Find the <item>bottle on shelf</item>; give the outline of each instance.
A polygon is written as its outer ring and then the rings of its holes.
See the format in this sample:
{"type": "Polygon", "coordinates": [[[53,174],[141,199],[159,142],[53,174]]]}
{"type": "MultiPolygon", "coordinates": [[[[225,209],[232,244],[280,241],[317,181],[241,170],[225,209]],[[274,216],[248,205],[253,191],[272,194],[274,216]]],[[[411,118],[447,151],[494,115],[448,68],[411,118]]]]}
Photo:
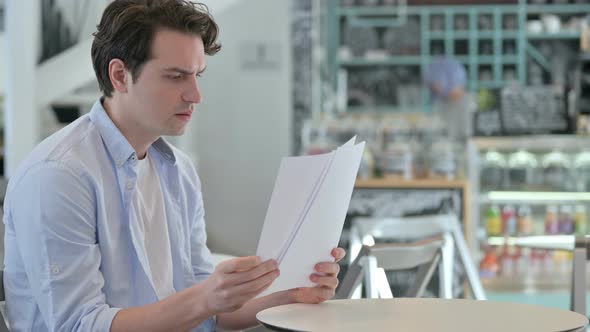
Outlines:
{"type": "Polygon", "coordinates": [[[555,272],[554,270],[554,266],[553,251],[547,250],[540,250],[541,271],[541,275],[550,276],[555,272]]]}
{"type": "Polygon", "coordinates": [[[567,205],[565,205],[561,207],[559,217],[559,232],[562,234],[573,234],[574,232],[574,223],[571,206],[567,205]]]}
{"type": "Polygon", "coordinates": [[[502,234],[502,223],[500,210],[497,205],[492,205],[487,209],[485,214],[486,216],[486,231],[488,236],[497,236],[502,234]]]}
{"type": "Polygon", "coordinates": [[[514,277],[515,273],[515,261],[513,251],[514,246],[505,245],[502,250],[502,253],[500,257],[500,271],[502,276],[507,277],[514,277]]]}
{"type": "Polygon", "coordinates": [[[545,218],[545,234],[551,235],[552,234],[558,234],[559,232],[559,219],[557,213],[557,206],[551,205],[547,207],[545,218]]]}
{"type": "Polygon", "coordinates": [[[536,277],[540,275],[542,268],[542,259],[541,250],[537,249],[531,249],[530,256],[530,274],[532,277],[536,277]]]}
{"type": "Polygon", "coordinates": [[[516,213],[514,207],[510,205],[507,205],[503,207],[501,218],[502,216],[502,234],[506,236],[516,235],[517,227],[516,213]]]}
{"type": "Polygon", "coordinates": [[[532,235],[534,232],[534,225],[531,210],[529,206],[524,205],[519,208],[518,213],[518,235],[532,235]]]}
{"type": "Polygon", "coordinates": [[[480,263],[479,270],[480,277],[483,279],[491,279],[495,278],[498,272],[499,268],[498,258],[495,251],[494,247],[490,246],[486,248],[484,256],[480,263]]]}
{"type": "Polygon", "coordinates": [[[586,235],[587,229],[587,220],[586,207],[583,205],[577,205],[575,209],[574,220],[575,235],[586,235]]]}
{"type": "Polygon", "coordinates": [[[569,259],[569,257],[568,252],[564,251],[555,251],[553,255],[553,260],[556,271],[555,272],[560,275],[561,278],[565,278],[571,273],[570,270],[572,262],[569,259]]]}
{"type": "Polygon", "coordinates": [[[516,251],[516,272],[519,277],[524,278],[528,278],[532,276],[531,261],[531,248],[522,248],[518,247],[516,251]]]}

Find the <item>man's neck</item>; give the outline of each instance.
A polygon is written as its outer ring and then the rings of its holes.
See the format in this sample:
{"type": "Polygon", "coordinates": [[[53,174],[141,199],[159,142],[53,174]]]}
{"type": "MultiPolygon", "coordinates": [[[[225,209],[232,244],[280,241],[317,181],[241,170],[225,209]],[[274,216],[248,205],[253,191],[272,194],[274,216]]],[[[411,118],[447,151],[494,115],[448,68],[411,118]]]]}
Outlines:
{"type": "Polygon", "coordinates": [[[131,118],[129,113],[125,112],[124,107],[111,98],[104,98],[102,104],[107,114],[116,126],[134,149],[139,159],[143,159],[146,156],[148,148],[159,138],[148,134],[145,131],[137,122],[131,118]]]}

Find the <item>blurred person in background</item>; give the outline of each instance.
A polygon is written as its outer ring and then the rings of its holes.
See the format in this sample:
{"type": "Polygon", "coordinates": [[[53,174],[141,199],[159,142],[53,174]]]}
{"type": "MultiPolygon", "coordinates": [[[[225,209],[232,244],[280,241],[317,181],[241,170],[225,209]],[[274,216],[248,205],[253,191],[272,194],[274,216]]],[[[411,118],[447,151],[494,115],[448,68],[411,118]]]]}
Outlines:
{"type": "Polygon", "coordinates": [[[435,114],[439,115],[447,128],[449,137],[462,142],[472,134],[472,114],[475,109],[475,102],[471,95],[466,91],[467,75],[465,68],[460,62],[455,59],[448,57],[436,58],[428,67],[424,75],[424,81],[431,93],[432,97],[432,108],[435,114]]]}

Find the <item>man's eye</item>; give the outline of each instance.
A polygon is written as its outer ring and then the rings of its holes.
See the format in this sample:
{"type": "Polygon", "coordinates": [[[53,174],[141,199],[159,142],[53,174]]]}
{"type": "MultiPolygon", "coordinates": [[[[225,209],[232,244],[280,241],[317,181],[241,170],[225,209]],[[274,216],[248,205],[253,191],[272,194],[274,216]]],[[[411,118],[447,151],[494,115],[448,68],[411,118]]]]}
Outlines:
{"type": "Polygon", "coordinates": [[[170,79],[176,80],[180,80],[182,77],[182,75],[173,75],[168,77],[172,78],[170,79]]]}

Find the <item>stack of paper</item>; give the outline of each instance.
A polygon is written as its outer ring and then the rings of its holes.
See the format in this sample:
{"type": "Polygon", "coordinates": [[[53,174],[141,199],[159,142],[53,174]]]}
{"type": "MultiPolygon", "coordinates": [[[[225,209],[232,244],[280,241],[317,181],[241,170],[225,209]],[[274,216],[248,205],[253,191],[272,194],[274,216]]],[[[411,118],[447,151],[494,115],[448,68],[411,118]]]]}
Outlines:
{"type": "Polygon", "coordinates": [[[281,274],[263,295],[297,287],[311,287],[316,285],[309,280],[316,263],[334,261],[331,252],[338,244],[364,148],[365,142],[354,145],[355,137],[331,153],[310,156],[288,157],[282,160],[258,245],[257,254],[264,260],[273,258],[278,261],[281,274]]]}

